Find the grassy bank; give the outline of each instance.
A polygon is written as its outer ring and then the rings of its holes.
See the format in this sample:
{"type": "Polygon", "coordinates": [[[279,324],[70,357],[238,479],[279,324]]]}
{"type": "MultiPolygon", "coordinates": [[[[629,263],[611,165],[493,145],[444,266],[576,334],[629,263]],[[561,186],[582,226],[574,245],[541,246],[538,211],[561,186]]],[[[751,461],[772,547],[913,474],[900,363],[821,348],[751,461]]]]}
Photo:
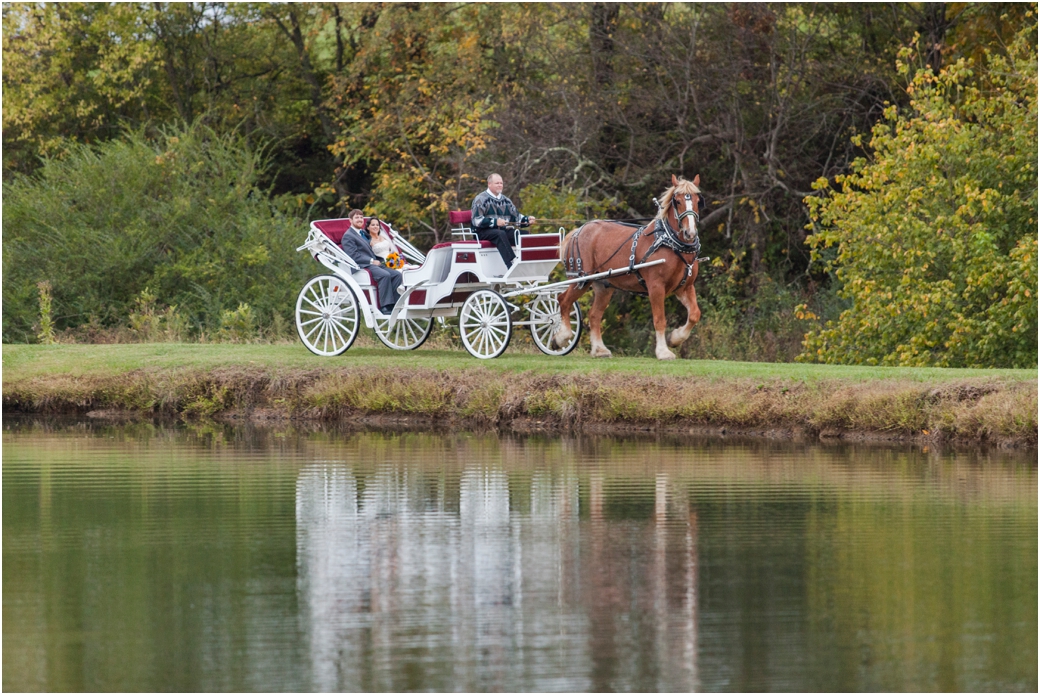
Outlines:
{"type": "Polygon", "coordinates": [[[118,410],[195,417],[285,417],[332,420],[408,419],[437,426],[495,426],[519,430],[534,429],[721,431],[816,437],[892,438],[991,443],[1007,446],[1037,445],[1037,370],[910,369],[682,360],[668,363],[638,358],[596,360],[583,356],[508,355],[490,362],[480,362],[461,352],[436,350],[396,353],[383,349],[358,349],[338,358],[317,359],[298,345],[155,344],[151,345],[4,345],[3,400],[5,410],[27,412],[79,412],[118,410]]]}

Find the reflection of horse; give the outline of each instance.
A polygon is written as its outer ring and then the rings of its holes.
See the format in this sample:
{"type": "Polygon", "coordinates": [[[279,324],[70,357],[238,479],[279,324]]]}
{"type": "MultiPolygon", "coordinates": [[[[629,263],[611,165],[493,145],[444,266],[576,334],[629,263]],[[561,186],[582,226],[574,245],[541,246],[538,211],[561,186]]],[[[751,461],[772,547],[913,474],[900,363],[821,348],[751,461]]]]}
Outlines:
{"type": "MultiPolygon", "coordinates": [[[[569,233],[564,242],[562,253],[568,275],[579,276],[615,269],[621,270],[646,261],[665,259],[663,263],[593,282],[594,296],[589,317],[592,357],[610,357],[611,353],[602,342],[601,325],[603,315],[615,288],[649,295],[656,334],[656,355],[658,359],[674,359],[675,355],[667,346],[677,347],[686,340],[701,315],[697,302],[694,282],[698,273],[697,257],[700,247],[697,225],[703,203],[699,188],[699,174],[691,182],[672,175],[672,185],[663,195],[659,213],[651,225],[637,229],[619,222],[594,220],[569,233]],[[666,319],[664,311],[664,298],[674,293],[689,311],[686,324],[672,331],[666,343],[665,339],[666,319]]],[[[554,337],[555,344],[566,345],[571,338],[570,315],[572,304],[589,289],[580,283],[571,286],[559,296],[561,324],[554,337]]]]}

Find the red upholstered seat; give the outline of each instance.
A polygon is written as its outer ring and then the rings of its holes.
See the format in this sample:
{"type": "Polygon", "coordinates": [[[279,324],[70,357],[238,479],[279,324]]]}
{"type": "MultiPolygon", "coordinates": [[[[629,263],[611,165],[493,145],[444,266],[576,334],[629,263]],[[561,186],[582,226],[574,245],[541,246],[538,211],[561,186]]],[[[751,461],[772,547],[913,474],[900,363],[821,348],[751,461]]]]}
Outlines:
{"type": "Polygon", "coordinates": [[[471,224],[472,218],[472,210],[463,210],[461,211],[450,211],[449,215],[450,225],[467,225],[471,224]]]}
{"type": "Polygon", "coordinates": [[[359,282],[367,296],[368,301],[372,304],[377,307],[381,306],[379,302],[377,282],[376,284],[372,277],[371,270],[368,268],[362,268],[358,273],[364,272],[368,279],[367,285],[359,282]]]}
{"type": "Polygon", "coordinates": [[[351,224],[350,219],[331,219],[327,220],[318,220],[311,223],[326,235],[336,244],[340,244],[344,233],[350,228],[351,224]]]}
{"type": "MultiPolygon", "coordinates": [[[[319,220],[312,223],[335,243],[340,245],[344,233],[351,228],[351,222],[349,218],[337,219],[319,220]]],[[[380,225],[383,234],[390,238],[389,230],[390,226],[385,222],[381,220],[380,225]]],[[[365,221],[366,228],[371,218],[366,216],[365,221]]]]}

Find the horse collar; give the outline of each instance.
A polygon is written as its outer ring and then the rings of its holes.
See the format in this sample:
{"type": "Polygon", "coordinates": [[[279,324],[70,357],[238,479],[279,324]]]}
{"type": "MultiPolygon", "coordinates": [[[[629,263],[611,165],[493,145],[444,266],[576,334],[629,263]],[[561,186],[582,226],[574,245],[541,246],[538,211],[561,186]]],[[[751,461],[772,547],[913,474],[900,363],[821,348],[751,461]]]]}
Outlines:
{"type": "Polygon", "coordinates": [[[655,221],[654,232],[655,240],[647,256],[661,246],[666,246],[681,254],[699,254],[701,246],[699,235],[695,237],[693,242],[688,244],[680,240],[677,233],[665,219],[659,218],[655,221]]]}

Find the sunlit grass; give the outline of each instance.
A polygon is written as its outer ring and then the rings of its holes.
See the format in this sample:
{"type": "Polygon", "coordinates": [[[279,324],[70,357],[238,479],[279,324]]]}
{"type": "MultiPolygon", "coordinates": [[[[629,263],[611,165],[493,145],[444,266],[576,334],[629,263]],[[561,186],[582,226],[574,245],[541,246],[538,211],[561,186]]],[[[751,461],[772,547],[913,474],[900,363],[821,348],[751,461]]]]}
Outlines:
{"type": "Polygon", "coordinates": [[[627,374],[655,377],[677,377],[761,379],[767,380],[784,379],[806,382],[837,379],[845,381],[901,380],[926,383],[985,377],[1014,381],[1037,381],[1037,370],[907,368],[688,360],[665,362],[643,357],[618,357],[597,360],[582,354],[554,357],[537,354],[506,354],[494,360],[477,360],[461,350],[425,348],[410,352],[396,352],[380,347],[355,347],[340,357],[322,358],[312,355],[300,344],[160,344],[69,345],[3,345],[3,382],[41,376],[102,376],[142,369],[206,369],[230,367],[313,369],[372,367],[393,368],[405,371],[415,368],[456,371],[486,369],[496,372],[526,372],[550,374],[627,374]]]}

